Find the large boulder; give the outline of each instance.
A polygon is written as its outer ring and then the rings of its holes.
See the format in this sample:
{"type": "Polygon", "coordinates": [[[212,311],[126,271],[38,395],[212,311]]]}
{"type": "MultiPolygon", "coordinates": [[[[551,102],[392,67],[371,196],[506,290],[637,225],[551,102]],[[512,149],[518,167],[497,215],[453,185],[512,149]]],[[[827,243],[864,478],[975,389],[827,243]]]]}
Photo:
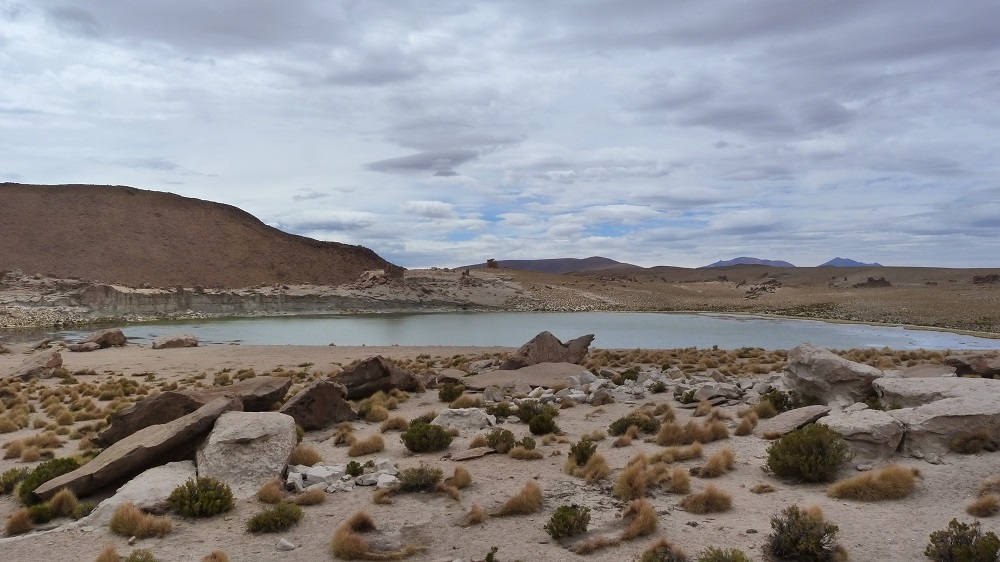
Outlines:
{"type": "Polygon", "coordinates": [[[146,470],[119,488],[113,496],[99,503],[92,513],[77,522],[74,527],[85,525],[98,526],[108,524],[116,509],[125,502],[130,502],[143,511],[157,514],[166,512],[169,508],[168,499],[173,489],[198,476],[195,464],[191,459],[169,463],[146,470]]]}
{"type": "Polygon", "coordinates": [[[253,497],[262,485],[273,478],[282,476],[290,454],[297,442],[295,422],[291,416],[276,412],[234,412],[221,414],[207,439],[198,449],[196,458],[199,476],[214,478],[229,485],[235,498],[241,499],[253,497]]]}
{"type": "Polygon", "coordinates": [[[958,355],[952,355],[945,358],[943,362],[947,365],[955,367],[959,376],[966,375],[977,375],[987,377],[994,377],[1000,375],[1000,352],[995,352],[974,353],[958,355]]]}
{"type": "Polygon", "coordinates": [[[113,328],[95,331],[79,342],[80,344],[93,343],[99,344],[100,348],[105,348],[114,346],[118,347],[126,345],[127,341],[126,337],[121,329],[113,328]]]}
{"type": "Polygon", "coordinates": [[[782,436],[816,421],[830,413],[830,407],[821,405],[813,405],[789,410],[771,418],[760,421],[754,431],[755,436],[771,438],[782,436]]]}
{"type": "Polygon", "coordinates": [[[821,419],[816,422],[822,424],[841,434],[854,454],[854,460],[864,463],[870,463],[891,457],[895,454],[903,437],[904,429],[903,424],[884,411],[869,409],[834,414],[821,419]]]}
{"type": "Polygon", "coordinates": [[[453,427],[461,430],[477,430],[490,427],[496,424],[496,418],[486,413],[485,410],[478,408],[457,408],[453,409],[446,409],[439,413],[430,423],[447,428],[453,427]]]}
{"type": "Polygon", "coordinates": [[[240,381],[231,385],[191,391],[167,391],[137,402],[128,408],[113,413],[110,418],[110,425],[93,439],[95,444],[106,447],[146,427],[171,421],[193,412],[202,406],[220,397],[231,396],[239,397],[244,411],[267,411],[286,394],[291,384],[291,379],[286,377],[260,376],[240,381]]]}
{"type": "Polygon", "coordinates": [[[46,351],[39,353],[34,353],[22,362],[14,371],[9,378],[15,378],[26,381],[36,378],[49,378],[53,376],[56,369],[62,367],[63,361],[59,352],[55,351],[46,351]]]}
{"type": "Polygon", "coordinates": [[[839,356],[826,349],[810,344],[802,344],[789,351],[785,373],[785,383],[788,388],[801,396],[811,396],[827,404],[849,405],[864,400],[872,394],[872,381],[884,375],[879,369],[863,364],[850,361],[839,356]]]}
{"type": "Polygon", "coordinates": [[[221,414],[240,407],[239,398],[225,397],[217,399],[189,414],[171,422],[147,427],[113,444],[92,460],[78,469],[44,483],[34,490],[33,494],[42,500],[48,500],[62,488],[67,487],[79,496],[85,496],[106,487],[126,480],[149,468],[189,457],[200,439],[209,432],[215,421],[221,414]]]}
{"type": "Polygon", "coordinates": [[[543,331],[522,346],[500,366],[500,370],[514,370],[541,363],[557,362],[578,363],[585,357],[595,336],[591,333],[564,343],[548,331],[543,331]]]}
{"type": "Polygon", "coordinates": [[[419,381],[413,373],[393,365],[385,358],[381,356],[374,356],[365,359],[337,374],[331,379],[335,382],[342,384],[346,389],[347,399],[352,400],[363,399],[379,391],[389,391],[394,388],[406,391],[416,391],[420,385],[419,381]]]}
{"type": "Polygon", "coordinates": [[[1000,391],[1000,381],[992,379],[953,377],[915,377],[913,378],[884,378],[874,381],[873,387],[883,404],[891,408],[910,408],[949,398],[954,398],[974,394],[988,394],[1000,391]]]}
{"type": "Polygon", "coordinates": [[[346,400],[347,392],[346,388],[341,384],[326,380],[319,380],[310,384],[286,402],[279,411],[292,417],[296,423],[306,430],[316,430],[326,428],[332,424],[357,419],[357,413],[346,400]]]}
{"type": "Polygon", "coordinates": [[[169,349],[174,348],[197,347],[200,343],[196,336],[189,334],[173,334],[154,339],[152,345],[152,349],[169,349]]]}

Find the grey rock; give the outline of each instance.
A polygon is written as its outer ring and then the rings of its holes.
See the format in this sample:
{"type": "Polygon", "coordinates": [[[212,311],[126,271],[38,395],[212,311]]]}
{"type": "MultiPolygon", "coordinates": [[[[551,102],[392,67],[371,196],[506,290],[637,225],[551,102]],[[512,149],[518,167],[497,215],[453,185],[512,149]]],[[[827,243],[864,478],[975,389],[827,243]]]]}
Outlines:
{"type": "Polygon", "coordinates": [[[378,482],[378,475],[374,473],[367,473],[359,476],[354,479],[355,484],[361,486],[375,486],[378,482]]]}
{"type": "Polygon", "coordinates": [[[87,342],[85,343],[80,343],[70,344],[66,346],[69,351],[74,352],[90,352],[95,351],[101,349],[100,343],[92,342],[87,342]]]}
{"type": "Polygon", "coordinates": [[[63,363],[62,357],[58,351],[44,351],[42,352],[33,354],[23,361],[13,372],[8,378],[25,381],[36,378],[49,378],[53,376],[56,369],[62,367],[63,363]]]}
{"type": "Polygon", "coordinates": [[[489,385],[483,392],[482,397],[484,401],[491,402],[502,402],[505,398],[505,394],[503,390],[499,387],[494,385],[489,385]]]}
{"type": "Polygon", "coordinates": [[[281,538],[276,544],[276,551],[290,551],[295,549],[297,546],[284,538],[281,538]]]}
{"type": "Polygon", "coordinates": [[[376,481],[375,486],[378,488],[386,488],[393,487],[399,484],[398,478],[394,475],[382,473],[377,473],[376,481]]]}
{"type": "Polygon", "coordinates": [[[113,347],[112,346],[118,347],[126,345],[127,340],[121,329],[114,328],[110,329],[104,329],[95,331],[79,342],[82,344],[94,342],[98,344],[101,348],[113,347]]]}
{"type": "Polygon", "coordinates": [[[589,403],[593,406],[598,406],[615,402],[614,394],[605,388],[601,388],[592,393],[589,403]]]}
{"type": "Polygon", "coordinates": [[[540,333],[522,346],[500,366],[500,370],[514,370],[540,363],[559,362],[578,363],[585,357],[594,338],[593,334],[586,335],[564,343],[549,332],[545,331],[540,333]]]}
{"type": "Polygon", "coordinates": [[[253,497],[262,485],[273,478],[281,476],[285,469],[289,455],[297,442],[295,423],[291,417],[277,412],[228,412],[218,417],[213,429],[204,443],[197,450],[198,475],[213,477],[229,485],[235,497],[240,499],[253,497]]]}
{"type": "Polygon", "coordinates": [[[770,419],[761,420],[755,429],[754,434],[759,437],[767,435],[783,435],[812,423],[831,412],[831,407],[820,405],[798,408],[781,413],[770,419]]]}
{"type": "Polygon", "coordinates": [[[449,408],[439,413],[430,423],[446,427],[454,427],[460,430],[476,430],[491,427],[496,424],[496,420],[495,416],[490,415],[480,408],[469,408],[451,409],[449,408]]]}
{"type": "Polygon", "coordinates": [[[879,410],[861,409],[827,416],[816,422],[825,425],[842,435],[855,456],[855,460],[861,462],[874,462],[892,457],[896,452],[903,437],[904,429],[903,424],[885,412],[879,410]]]}
{"type": "Polygon", "coordinates": [[[861,401],[872,394],[872,381],[882,376],[882,371],[867,365],[850,361],[839,356],[826,349],[809,344],[802,344],[789,351],[785,376],[785,384],[792,390],[802,396],[814,396],[826,404],[837,403],[845,405],[861,401]]]}
{"type": "Polygon", "coordinates": [[[86,517],[77,521],[74,527],[85,525],[96,525],[100,526],[108,524],[116,509],[125,502],[131,502],[143,511],[158,514],[166,512],[169,506],[168,499],[171,493],[175,488],[196,477],[196,468],[193,461],[186,460],[166,464],[146,470],[119,488],[113,496],[104,500],[86,517]]]}
{"type": "Polygon", "coordinates": [[[171,349],[176,348],[197,347],[200,343],[196,336],[189,334],[173,334],[158,338],[153,340],[152,345],[152,349],[171,349]]]}
{"type": "Polygon", "coordinates": [[[327,380],[321,379],[313,382],[304,388],[284,404],[279,411],[292,417],[296,423],[308,431],[324,429],[333,424],[357,419],[357,413],[346,400],[347,390],[343,385],[327,380]]]}

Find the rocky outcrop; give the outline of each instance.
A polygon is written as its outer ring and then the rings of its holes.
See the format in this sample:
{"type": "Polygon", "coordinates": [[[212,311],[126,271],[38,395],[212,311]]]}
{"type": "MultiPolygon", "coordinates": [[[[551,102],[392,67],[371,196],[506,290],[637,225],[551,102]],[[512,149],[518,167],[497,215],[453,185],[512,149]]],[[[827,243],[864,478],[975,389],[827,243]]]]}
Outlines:
{"type": "Polygon", "coordinates": [[[1000,352],[990,352],[988,353],[983,353],[956,355],[949,356],[944,359],[945,364],[956,368],[956,374],[960,376],[965,375],[976,375],[986,377],[993,377],[1000,376],[1000,352]]]}
{"type": "Polygon", "coordinates": [[[200,439],[209,432],[217,418],[223,413],[240,407],[239,399],[234,397],[217,399],[189,414],[171,422],[147,427],[113,444],[92,460],[78,469],[44,483],[34,490],[34,495],[43,500],[49,499],[63,487],[67,487],[79,496],[85,496],[136,475],[149,468],[189,457],[200,439]]]}
{"type": "Polygon", "coordinates": [[[244,411],[266,411],[276,402],[285,396],[291,384],[291,379],[286,377],[259,376],[225,386],[193,391],[168,391],[140,401],[125,409],[113,413],[110,418],[110,426],[93,438],[95,444],[106,447],[146,427],[169,422],[195,411],[202,406],[220,397],[234,396],[239,399],[244,411]]]}
{"type": "Polygon", "coordinates": [[[761,420],[754,430],[754,434],[759,437],[773,438],[782,436],[816,421],[830,413],[830,407],[821,405],[815,405],[789,410],[769,419],[761,420]]]}
{"type": "Polygon", "coordinates": [[[541,363],[556,362],[579,363],[586,355],[595,336],[591,334],[582,336],[564,343],[548,331],[540,333],[522,346],[500,366],[500,370],[513,370],[541,363]]]}
{"type": "Polygon", "coordinates": [[[13,372],[8,378],[26,381],[36,378],[49,378],[53,376],[56,370],[63,366],[63,360],[59,352],[55,351],[48,351],[40,353],[35,353],[23,361],[13,372]]]}
{"type": "Polygon", "coordinates": [[[228,412],[219,416],[209,436],[197,451],[198,476],[215,478],[229,485],[236,498],[251,498],[263,484],[273,478],[281,476],[287,464],[288,458],[297,441],[295,422],[290,416],[276,412],[228,412]]]}
{"type": "Polygon", "coordinates": [[[861,409],[862,410],[834,414],[821,419],[816,422],[825,425],[842,435],[853,453],[855,462],[871,463],[891,457],[895,454],[903,437],[904,431],[903,424],[883,410],[861,409]]]}
{"type": "Polygon", "coordinates": [[[785,384],[793,391],[802,396],[811,396],[826,404],[836,403],[844,406],[864,400],[872,394],[872,381],[884,375],[879,369],[842,358],[826,349],[809,344],[802,344],[789,351],[785,375],[785,384]]]}
{"type": "Polygon", "coordinates": [[[459,408],[442,410],[430,423],[448,428],[452,427],[462,430],[477,430],[493,426],[496,422],[495,417],[488,414],[483,409],[477,408],[459,408]]]}
{"type": "Polygon", "coordinates": [[[414,391],[418,389],[420,383],[414,374],[392,364],[385,358],[381,356],[374,356],[363,360],[334,376],[332,380],[337,383],[342,384],[346,389],[347,399],[352,400],[365,398],[381,390],[387,392],[394,388],[406,391],[414,391]]]}
{"type": "Polygon", "coordinates": [[[196,336],[188,334],[174,334],[161,337],[153,340],[152,345],[152,349],[166,349],[192,347],[197,347],[200,343],[196,336]]]}
{"type": "Polygon", "coordinates": [[[1000,392],[1000,382],[992,379],[944,377],[925,377],[923,378],[884,378],[876,380],[873,384],[874,389],[883,404],[892,408],[914,408],[940,400],[970,395],[995,393],[1000,392]]]}
{"type": "Polygon", "coordinates": [[[285,403],[279,411],[284,414],[291,416],[299,426],[308,431],[326,428],[332,424],[347,421],[354,421],[357,417],[357,413],[346,400],[347,389],[341,384],[326,380],[318,380],[303,389],[285,403]]]}
{"type": "Polygon", "coordinates": [[[95,343],[99,345],[101,349],[114,346],[118,347],[126,345],[127,340],[121,329],[114,328],[112,329],[104,329],[95,331],[79,342],[80,344],[95,343]]]}

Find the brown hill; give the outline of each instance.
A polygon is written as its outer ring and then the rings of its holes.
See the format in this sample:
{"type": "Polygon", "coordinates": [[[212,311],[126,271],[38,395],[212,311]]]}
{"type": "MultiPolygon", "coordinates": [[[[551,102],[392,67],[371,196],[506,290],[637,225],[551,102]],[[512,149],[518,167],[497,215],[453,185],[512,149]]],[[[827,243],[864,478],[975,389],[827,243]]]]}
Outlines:
{"type": "Polygon", "coordinates": [[[316,240],[287,233],[266,225],[248,213],[233,206],[166,193],[121,186],[68,185],[43,186],[2,183],[0,193],[0,270],[20,269],[26,273],[48,273],[60,277],[76,276],[97,281],[130,285],[247,287],[260,284],[305,282],[333,285],[354,281],[363,270],[382,269],[397,277],[404,271],[365,247],[316,240]]]}

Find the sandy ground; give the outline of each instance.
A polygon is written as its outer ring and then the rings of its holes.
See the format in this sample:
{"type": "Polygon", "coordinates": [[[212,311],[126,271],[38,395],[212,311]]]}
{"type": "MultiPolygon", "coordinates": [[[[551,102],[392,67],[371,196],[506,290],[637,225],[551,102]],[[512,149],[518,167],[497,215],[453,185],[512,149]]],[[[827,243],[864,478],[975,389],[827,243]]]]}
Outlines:
{"type": "MultiPolygon", "coordinates": [[[[470,469],[474,480],[458,502],[442,494],[402,494],[390,505],[374,505],[370,489],[358,488],[353,492],[330,494],[322,505],[305,507],[305,519],[286,533],[254,535],[245,532],[245,521],[262,507],[255,500],[241,501],[233,512],[206,520],[192,521],[173,516],[175,530],[164,538],[139,540],[134,547],[102,526],[88,532],[59,530],[0,541],[0,561],[93,560],[106,545],[113,545],[125,556],[135,548],[149,549],[162,561],[197,561],[215,549],[224,550],[233,561],[270,560],[297,561],[332,560],[328,547],[333,530],[356,510],[368,511],[382,530],[428,546],[428,550],[412,560],[482,560],[493,545],[499,547],[495,560],[577,560],[582,558],[562,548],[542,530],[551,512],[560,505],[577,503],[592,508],[591,529],[618,518],[624,505],[611,494],[611,484],[631,457],[642,451],[655,452],[659,447],[636,440],[632,447],[612,448],[610,438],[597,445],[612,467],[612,477],[595,486],[561,472],[570,444],[538,445],[545,458],[526,462],[498,454],[459,463],[443,457],[443,453],[409,454],[395,433],[387,433],[385,452],[358,459],[389,457],[402,469],[426,462],[450,474],[458,463],[470,469]],[[536,480],[545,492],[543,511],[533,515],[487,519],[484,523],[464,529],[457,524],[474,503],[491,510],[529,480],[536,480]],[[282,537],[299,546],[291,552],[277,552],[274,544],[282,537]]],[[[970,521],[964,510],[982,479],[1000,473],[996,454],[946,457],[944,465],[933,465],[913,459],[895,459],[920,469],[922,476],[916,492],[906,500],[871,503],[836,500],[825,497],[825,486],[781,482],[761,470],[768,442],[752,436],[732,438],[704,446],[706,455],[728,446],[736,452],[737,470],[713,480],[691,479],[694,492],[711,482],[733,495],[734,509],[723,514],[693,515],[678,508],[680,496],[655,491],[648,496],[660,515],[657,533],[590,555],[593,560],[629,560],[662,535],[677,543],[692,557],[706,546],[742,548],[756,560],[765,560],[760,549],[770,531],[769,517],[791,504],[822,506],[828,520],[840,526],[840,540],[855,561],[920,561],[930,533],[945,528],[951,518],[970,521]],[[778,491],[760,496],[749,491],[757,482],[770,482],[778,491]]],[[[423,353],[446,358],[459,354],[473,356],[509,351],[505,348],[454,348],[251,346],[219,346],[159,351],[133,346],[83,354],[65,353],[66,366],[71,370],[91,368],[100,374],[80,379],[102,381],[119,374],[157,373],[157,381],[177,380],[199,373],[253,367],[259,374],[279,366],[290,368],[309,362],[318,370],[378,353],[394,359],[414,358],[423,353]]],[[[571,443],[595,429],[607,430],[609,423],[638,406],[612,403],[598,408],[583,405],[561,410],[556,422],[571,443]]],[[[414,395],[392,414],[412,418],[426,411],[444,409],[435,391],[414,395]]],[[[329,432],[309,432],[303,441],[315,445],[328,465],[348,462],[347,451],[325,439],[329,432]]],[[[464,451],[477,432],[464,432],[445,453],[464,451]]],[[[529,434],[527,426],[510,417],[503,425],[519,438],[529,434]]],[[[0,497],[0,517],[4,518],[18,507],[11,495],[0,497]]],[[[8,373],[23,356],[0,356],[0,373],[8,373]]],[[[379,424],[356,422],[359,438],[378,432],[379,424]]],[[[678,405],[669,394],[657,394],[643,402],[678,405]]],[[[984,529],[1000,531],[1000,519],[982,519],[984,529]]],[[[33,434],[35,429],[0,436],[0,442],[33,434]]],[[[1,460],[0,471],[24,465],[13,460],[1,460]]],[[[75,440],[58,452],[60,456],[75,453],[75,440]]],[[[685,421],[690,411],[676,408],[679,420],[685,421]]],[[[853,467],[845,466],[840,477],[855,474],[853,467]]],[[[687,468],[699,465],[698,460],[679,463],[687,468]]],[[[736,406],[725,409],[735,416],[736,406]]]]}

